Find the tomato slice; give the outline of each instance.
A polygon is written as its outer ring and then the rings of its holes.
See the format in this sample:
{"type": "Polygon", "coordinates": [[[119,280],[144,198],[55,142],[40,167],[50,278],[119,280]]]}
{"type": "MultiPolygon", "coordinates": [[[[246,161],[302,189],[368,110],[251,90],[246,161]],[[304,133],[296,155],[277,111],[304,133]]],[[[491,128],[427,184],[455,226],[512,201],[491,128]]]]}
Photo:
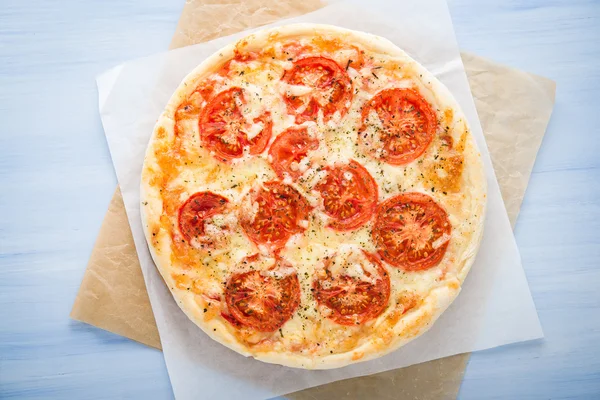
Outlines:
{"type": "Polygon", "coordinates": [[[200,136],[203,144],[214,152],[215,156],[224,162],[243,156],[245,147],[249,148],[249,153],[254,155],[262,153],[268,145],[272,131],[272,121],[269,112],[265,112],[258,117],[253,119],[251,124],[244,116],[242,112],[243,106],[246,102],[243,89],[237,87],[233,87],[217,94],[205,107],[202,112],[199,121],[200,136]],[[262,130],[249,140],[248,132],[253,124],[262,124],[262,130]]]}
{"type": "Polygon", "coordinates": [[[284,179],[286,174],[295,179],[302,175],[302,171],[299,170],[298,165],[310,150],[316,150],[319,146],[319,142],[317,138],[310,136],[306,127],[290,127],[275,138],[269,150],[271,164],[280,179],[284,179]]]}
{"type": "Polygon", "coordinates": [[[324,212],[333,219],[328,226],[338,230],[352,230],[364,225],[374,214],[378,198],[378,188],[374,179],[362,165],[352,159],[349,164],[340,165],[326,168],[327,174],[315,187],[323,199],[324,212]]]}
{"type": "Polygon", "coordinates": [[[179,209],[178,218],[178,223],[180,232],[188,242],[195,239],[202,243],[210,242],[211,240],[205,232],[205,223],[207,219],[217,214],[221,213],[226,209],[228,202],[227,198],[211,192],[197,192],[188,198],[179,209]]]}
{"type": "Polygon", "coordinates": [[[315,296],[318,303],[328,308],[330,313],[327,317],[341,325],[354,325],[361,324],[378,316],[387,308],[390,294],[390,280],[388,274],[377,257],[367,252],[362,249],[361,260],[347,258],[346,265],[336,267],[343,271],[334,275],[331,271],[334,257],[329,259],[325,267],[324,276],[320,276],[312,282],[315,296]],[[354,271],[359,268],[362,272],[362,277],[356,276],[347,271],[354,271]]]}
{"type": "Polygon", "coordinates": [[[451,226],[446,211],[430,197],[424,194],[414,192],[399,195],[391,198],[379,205],[372,235],[378,249],[379,255],[391,265],[409,271],[425,270],[434,267],[442,260],[449,243],[451,231],[451,226]]]}
{"type": "Polygon", "coordinates": [[[416,90],[395,88],[381,91],[376,95],[362,108],[362,123],[359,133],[359,139],[368,150],[375,158],[379,158],[393,165],[401,165],[409,163],[417,158],[425,151],[432,141],[437,129],[437,122],[435,114],[430,104],[416,90]]]}
{"type": "Polygon", "coordinates": [[[271,332],[280,328],[293,314],[300,303],[300,284],[297,274],[290,265],[279,259],[271,270],[265,271],[254,270],[242,273],[233,274],[226,283],[225,296],[228,309],[234,319],[243,325],[262,332],[271,332]]]}
{"type": "Polygon", "coordinates": [[[306,221],[310,210],[310,206],[305,198],[293,187],[277,181],[266,182],[261,188],[254,188],[244,199],[245,205],[242,209],[240,219],[241,226],[249,238],[258,245],[265,245],[273,250],[277,250],[284,246],[290,237],[305,230],[301,221],[306,221]]]}
{"type": "Polygon", "coordinates": [[[292,68],[286,71],[281,80],[290,85],[307,87],[307,90],[295,91],[287,90],[284,96],[289,113],[295,115],[296,123],[300,124],[306,121],[317,121],[319,109],[323,111],[323,118],[325,122],[329,121],[338,110],[343,117],[348,110],[352,97],[352,83],[345,70],[334,61],[324,57],[306,57],[295,62],[292,68]]]}

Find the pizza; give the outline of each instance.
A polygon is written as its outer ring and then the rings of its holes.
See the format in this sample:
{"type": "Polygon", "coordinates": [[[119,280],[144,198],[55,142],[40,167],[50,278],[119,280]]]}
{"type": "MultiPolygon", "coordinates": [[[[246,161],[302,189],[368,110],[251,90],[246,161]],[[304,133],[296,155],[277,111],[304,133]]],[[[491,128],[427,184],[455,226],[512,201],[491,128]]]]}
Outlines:
{"type": "Polygon", "coordinates": [[[482,236],[486,199],[486,181],[480,155],[463,114],[450,93],[434,76],[387,39],[326,25],[296,24],[256,32],[220,50],[195,68],[175,91],[158,120],[149,143],[142,172],[141,213],[149,249],[157,267],[178,305],[209,337],[239,353],[266,362],[307,369],[333,368],[380,357],[426,332],[458,294],[475,257],[482,236]]]}

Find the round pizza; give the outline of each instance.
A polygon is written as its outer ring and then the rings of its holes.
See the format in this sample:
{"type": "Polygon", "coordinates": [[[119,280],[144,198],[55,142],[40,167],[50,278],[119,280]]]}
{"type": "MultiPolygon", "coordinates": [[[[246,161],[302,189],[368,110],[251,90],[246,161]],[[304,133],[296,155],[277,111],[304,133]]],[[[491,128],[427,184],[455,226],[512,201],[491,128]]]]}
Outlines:
{"type": "Polygon", "coordinates": [[[142,215],[146,236],[154,261],[179,306],[208,336],[237,352],[267,362],[308,369],[334,368],[378,357],[400,347],[427,330],[456,297],[476,255],[482,234],[486,199],[486,183],[481,159],[462,111],[445,86],[398,47],[380,37],[325,25],[297,24],[257,32],[220,50],[193,70],[178,87],[157,122],[146,153],[141,185],[142,215]]]}

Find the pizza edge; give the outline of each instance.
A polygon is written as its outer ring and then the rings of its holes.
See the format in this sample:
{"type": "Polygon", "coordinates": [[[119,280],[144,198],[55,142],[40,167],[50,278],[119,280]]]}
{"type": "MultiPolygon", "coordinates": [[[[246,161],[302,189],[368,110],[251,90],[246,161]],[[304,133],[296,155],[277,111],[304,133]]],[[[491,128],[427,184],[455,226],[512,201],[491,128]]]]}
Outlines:
{"type": "Polygon", "coordinates": [[[485,217],[487,184],[482,161],[462,110],[447,88],[422,66],[390,41],[374,35],[322,24],[294,24],[259,31],[225,47],[208,58],[185,77],[169,101],[155,127],[146,152],[140,190],[142,224],[151,255],[160,273],[178,305],[192,321],[214,340],[245,356],[251,356],[261,361],[306,369],[331,369],[369,360],[388,354],[426,332],[459,294],[461,286],[473,263],[481,242],[485,217]],[[381,52],[408,60],[431,82],[427,86],[449,106],[455,111],[455,116],[464,120],[468,133],[464,154],[466,167],[463,173],[469,174],[465,184],[470,186],[473,210],[477,212],[478,222],[471,235],[470,245],[462,254],[457,269],[457,277],[431,290],[420,306],[401,318],[394,328],[395,339],[387,345],[378,342],[376,338],[346,352],[323,356],[303,356],[293,353],[267,352],[252,352],[227,331],[220,319],[204,320],[202,310],[194,300],[192,294],[184,291],[171,289],[175,284],[169,270],[170,265],[169,254],[157,252],[156,247],[163,248],[171,243],[165,239],[157,246],[148,223],[149,220],[159,220],[162,213],[162,201],[158,192],[150,183],[146,174],[149,166],[155,163],[154,148],[156,135],[162,130],[162,134],[172,135],[174,121],[172,117],[179,104],[184,100],[206,73],[211,72],[234,55],[235,46],[260,47],[262,43],[279,38],[309,35],[330,34],[359,43],[371,51],[381,52]]]}

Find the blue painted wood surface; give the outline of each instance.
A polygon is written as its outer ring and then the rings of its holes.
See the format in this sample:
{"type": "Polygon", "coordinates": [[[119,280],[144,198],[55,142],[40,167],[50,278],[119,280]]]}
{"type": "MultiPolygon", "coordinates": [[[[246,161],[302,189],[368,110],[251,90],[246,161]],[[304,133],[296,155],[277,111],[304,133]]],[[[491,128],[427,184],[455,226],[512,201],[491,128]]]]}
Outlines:
{"type": "MultiPolygon", "coordinates": [[[[183,5],[181,1],[155,0],[42,1],[2,0],[0,11],[0,398],[170,398],[172,393],[161,353],[117,336],[68,319],[68,314],[116,181],[98,115],[94,76],[125,59],[151,54],[167,48],[183,5]]],[[[600,398],[600,107],[600,2],[596,0],[450,0],[450,8],[461,48],[557,81],[557,104],[533,172],[515,234],[547,339],[541,342],[517,344],[475,354],[470,361],[460,393],[460,399],[516,399],[600,398]]]]}

